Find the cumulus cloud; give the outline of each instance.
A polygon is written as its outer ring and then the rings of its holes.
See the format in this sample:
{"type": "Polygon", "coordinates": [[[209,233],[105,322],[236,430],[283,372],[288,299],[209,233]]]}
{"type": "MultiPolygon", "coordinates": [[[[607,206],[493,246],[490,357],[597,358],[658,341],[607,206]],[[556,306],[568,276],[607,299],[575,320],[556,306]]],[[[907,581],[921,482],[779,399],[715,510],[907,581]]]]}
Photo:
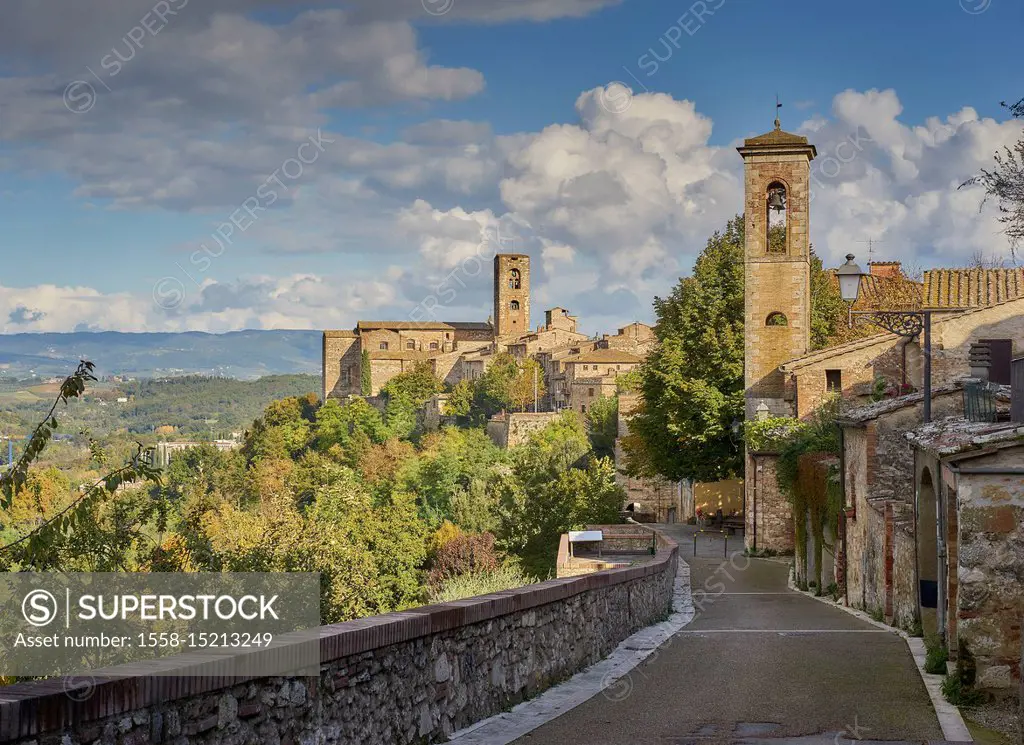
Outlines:
{"type": "MultiPolygon", "coordinates": [[[[42,20],[47,1],[10,0],[0,38],[6,54],[23,58],[0,82],[7,114],[0,122],[0,137],[21,146],[6,153],[11,166],[62,172],[77,184],[76,196],[124,210],[152,209],[205,214],[210,233],[154,259],[155,291],[105,292],[87,287],[0,288],[0,314],[6,331],[106,328],[157,330],[351,326],[360,317],[408,319],[430,304],[432,317],[483,320],[491,311],[490,259],[498,249],[532,255],[535,323],[544,307],[561,305],[580,315],[586,331],[606,331],[633,319],[650,320],[650,299],[664,294],[689,267],[709,236],[743,207],[740,141],[714,143],[713,123],[696,102],[658,93],[633,95],[627,108],[610,111],[602,88],[582,92],[575,102],[575,117],[534,132],[496,135],[488,121],[426,120],[406,128],[395,142],[375,142],[331,130],[332,116],[340,109],[458,99],[477,94],[486,84],[477,70],[434,65],[419,46],[413,22],[540,20],[553,15],[581,15],[608,4],[602,0],[455,0],[450,14],[428,19],[418,1],[349,2],[345,11],[313,6],[272,24],[252,14],[268,2],[225,0],[212,9],[192,1],[156,35],[148,35],[115,77],[99,63],[152,4],[106,0],[42,20]],[[222,277],[226,259],[199,270],[195,253],[254,196],[266,210],[229,245],[230,257],[288,256],[290,270],[281,276],[222,277]],[[93,79],[96,97],[91,111],[76,116],[64,105],[65,84],[94,62],[110,91],[93,79]],[[327,143],[294,179],[281,170],[305,141],[322,136],[327,143]],[[279,179],[272,207],[259,189],[279,179]]],[[[983,119],[969,106],[916,122],[906,122],[899,96],[892,90],[847,91],[834,96],[830,113],[792,125],[817,145],[819,156],[812,165],[811,238],[827,265],[835,266],[848,251],[865,257],[867,239],[880,240],[874,257],[927,265],[958,265],[976,254],[1005,254],[1006,244],[990,207],[979,213],[980,192],[956,187],[1020,135],[1019,123],[983,119]]]]}

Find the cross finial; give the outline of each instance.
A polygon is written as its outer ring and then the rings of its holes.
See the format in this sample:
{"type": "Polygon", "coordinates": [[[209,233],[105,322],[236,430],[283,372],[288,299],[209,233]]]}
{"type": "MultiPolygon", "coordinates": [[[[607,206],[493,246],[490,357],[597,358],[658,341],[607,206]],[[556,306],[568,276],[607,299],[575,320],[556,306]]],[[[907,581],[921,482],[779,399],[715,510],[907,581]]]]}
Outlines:
{"type": "Polygon", "coordinates": [[[779,109],[783,106],[779,101],[778,93],[776,96],[776,106],[775,104],[776,114],[774,124],[776,130],[781,130],[781,125],[779,115],[779,109]]]}

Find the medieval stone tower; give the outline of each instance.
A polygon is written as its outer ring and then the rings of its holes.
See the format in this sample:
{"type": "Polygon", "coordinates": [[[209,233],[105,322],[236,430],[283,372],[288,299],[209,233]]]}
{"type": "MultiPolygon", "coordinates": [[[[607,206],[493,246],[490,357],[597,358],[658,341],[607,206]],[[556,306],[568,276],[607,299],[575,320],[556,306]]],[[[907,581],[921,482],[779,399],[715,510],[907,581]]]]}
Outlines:
{"type": "Polygon", "coordinates": [[[530,257],[523,254],[497,254],[494,259],[494,333],[497,338],[523,334],[530,332],[530,257]]]}
{"type": "MultiPolygon", "coordinates": [[[[787,391],[779,365],[804,355],[809,349],[810,317],[809,195],[810,163],[817,151],[805,138],[782,131],[777,118],[774,131],[746,140],[739,151],[744,160],[745,172],[745,356],[745,417],[754,420],[760,410],[776,416],[795,416],[795,391],[787,391]]],[[[777,471],[778,453],[745,451],[745,543],[748,549],[786,551],[794,549],[794,528],[790,504],[778,486],[777,471]]]]}
{"type": "Polygon", "coordinates": [[[784,390],[782,374],[777,370],[780,364],[808,352],[810,327],[809,188],[810,164],[817,150],[803,137],[784,132],[776,118],[774,131],[746,140],[738,150],[744,160],[745,170],[745,376],[746,418],[752,419],[762,401],[773,415],[794,416],[793,396],[784,390]]]}

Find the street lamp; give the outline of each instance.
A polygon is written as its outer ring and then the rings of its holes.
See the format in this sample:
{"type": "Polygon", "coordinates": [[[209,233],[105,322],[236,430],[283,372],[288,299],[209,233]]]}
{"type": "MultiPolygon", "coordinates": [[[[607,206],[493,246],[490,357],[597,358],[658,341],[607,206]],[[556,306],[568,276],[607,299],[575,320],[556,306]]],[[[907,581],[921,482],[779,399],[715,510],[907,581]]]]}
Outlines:
{"type": "Polygon", "coordinates": [[[923,331],[924,336],[923,345],[924,362],[923,379],[924,394],[923,407],[923,419],[926,424],[931,421],[931,310],[911,311],[854,311],[853,306],[859,295],[861,280],[865,275],[854,261],[854,254],[847,254],[845,263],[836,272],[840,287],[840,295],[848,305],[848,327],[853,328],[854,315],[899,336],[909,339],[917,338],[923,331]]]}

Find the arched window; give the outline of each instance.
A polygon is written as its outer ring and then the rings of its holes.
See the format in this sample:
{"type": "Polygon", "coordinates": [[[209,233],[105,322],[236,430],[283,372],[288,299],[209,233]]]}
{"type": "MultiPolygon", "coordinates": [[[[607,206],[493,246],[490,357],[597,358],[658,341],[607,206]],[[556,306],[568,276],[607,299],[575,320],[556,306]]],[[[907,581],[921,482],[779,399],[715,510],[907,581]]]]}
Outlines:
{"type": "Polygon", "coordinates": [[[788,195],[785,185],[778,181],[774,181],[769,184],[766,194],[766,251],[770,254],[783,254],[787,252],[788,204],[788,195]]]}
{"type": "Polygon", "coordinates": [[[511,269],[509,277],[509,289],[521,289],[521,275],[519,269],[511,269]]]}
{"type": "Polygon", "coordinates": [[[765,324],[767,326],[778,326],[783,327],[788,326],[788,319],[785,314],[778,312],[773,312],[767,316],[765,324]]]}
{"type": "Polygon", "coordinates": [[[510,303],[510,310],[516,312],[520,310],[520,304],[518,300],[512,300],[510,303]]]}

